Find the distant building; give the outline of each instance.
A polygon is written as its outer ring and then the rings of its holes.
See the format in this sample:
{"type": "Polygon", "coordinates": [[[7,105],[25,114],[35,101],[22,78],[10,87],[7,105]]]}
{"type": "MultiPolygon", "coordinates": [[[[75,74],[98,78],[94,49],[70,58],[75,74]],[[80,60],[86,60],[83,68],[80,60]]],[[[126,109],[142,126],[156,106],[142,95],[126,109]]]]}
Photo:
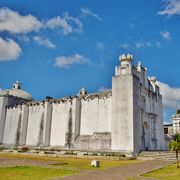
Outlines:
{"type": "Polygon", "coordinates": [[[173,134],[180,133],[180,114],[176,114],[172,116],[173,130],[173,134]]]}
{"type": "Polygon", "coordinates": [[[180,113],[178,113],[172,116],[172,123],[166,124],[164,124],[164,128],[165,142],[166,149],[169,149],[169,142],[173,139],[173,135],[177,134],[175,133],[180,133],[180,113]]]}
{"type": "Polygon", "coordinates": [[[21,84],[17,81],[11,89],[0,92],[0,143],[11,146],[16,145],[20,146],[25,145],[35,147],[56,147],[64,149],[89,151],[93,150],[104,151],[115,151],[122,152],[126,154],[134,154],[138,153],[142,150],[165,150],[163,126],[162,105],[162,98],[155,77],[147,78],[147,69],[143,67],[140,63],[133,65],[133,56],[129,55],[121,55],[119,59],[121,63],[115,69],[115,75],[112,79],[112,90],[88,94],[84,88],[80,90],[78,95],[56,99],[49,97],[41,101],[34,101],[31,95],[21,89],[21,84]]]}
{"type": "Polygon", "coordinates": [[[164,134],[167,135],[172,136],[173,134],[173,124],[171,123],[167,124],[164,124],[164,134]]]}
{"type": "Polygon", "coordinates": [[[165,142],[165,146],[168,151],[169,148],[169,143],[172,139],[173,135],[173,124],[171,123],[167,124],[164,124],[164,128],[165,142]]]}

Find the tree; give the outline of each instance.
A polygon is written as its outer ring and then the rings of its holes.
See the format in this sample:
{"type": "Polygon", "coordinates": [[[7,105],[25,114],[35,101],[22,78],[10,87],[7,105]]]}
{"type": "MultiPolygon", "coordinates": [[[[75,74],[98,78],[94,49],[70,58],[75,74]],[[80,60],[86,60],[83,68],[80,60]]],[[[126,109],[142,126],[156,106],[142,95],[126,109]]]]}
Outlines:
{"type": "Polygon", "coordinates": [[[178,134],[175,134],[172,141],[170,142],[169,147],[171,151],[175,151],[176,154],[177,168],[180,168],[179,164],[179,160],[178,155],[180,151],[180,134],[176,133],[178,134]]]}
{"type": "Polygon", "coordinates": [[[176,114],[180,114],[180,110],[179,108],[176,112],[176,114]]]}

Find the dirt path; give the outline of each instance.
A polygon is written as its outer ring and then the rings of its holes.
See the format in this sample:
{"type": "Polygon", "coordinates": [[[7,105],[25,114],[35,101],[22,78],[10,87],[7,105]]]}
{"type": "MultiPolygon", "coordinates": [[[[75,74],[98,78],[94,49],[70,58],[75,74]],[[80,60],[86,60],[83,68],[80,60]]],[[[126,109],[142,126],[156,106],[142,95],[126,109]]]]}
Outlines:
{"type": "Polygon", "coordinates": [[[0,167],[5,167],[20,166],[35,166],[46,167],[57,162],[53,161],[48,161],[34,160],[26,159],[14,158],[0,157],[0,167]]]}
{"type": "Polygon", "coordinates": [[[129,178],[132,177],[135,179],[140,180],[140,179],[143,180],[150,179],[152,180],[152,178],[147,178],[139,177],[139,175],[167,165],[172,163],[172,162],[153,160],[151,161],[145,161],[140,163],[127,165],[125,166],[115,168],[111,168],[106,170],[98,171],[87,171],[80,174],[78,174],[71,176],[59,178],[53,178],[53,180],[94,180],[124,180],[129,178]]]}

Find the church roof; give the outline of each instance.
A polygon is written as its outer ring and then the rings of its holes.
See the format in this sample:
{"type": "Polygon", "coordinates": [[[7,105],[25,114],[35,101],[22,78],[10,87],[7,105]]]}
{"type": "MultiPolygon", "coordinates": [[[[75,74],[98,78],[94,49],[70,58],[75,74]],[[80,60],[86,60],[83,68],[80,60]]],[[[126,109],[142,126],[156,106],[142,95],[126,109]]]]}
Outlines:
{"type": "Polygon", "coordinates": [[[17,80],[14,84],[12,89],[8,89],[0,92],[0,96],[6,96],[8,95],[20,98],[26,100],[30,101],[33,100],[32,96],[27,92],[20,89],[20,84],[17,80]]]}
{"type": "Polygon", "coordinates": [[[93,99],[97,97],[100,98],[106,97],[110,97],[112,95],[112,91],[110,90],[105,91],[95,93],[87,94],[83,97],[86,99],[93,99]]]}

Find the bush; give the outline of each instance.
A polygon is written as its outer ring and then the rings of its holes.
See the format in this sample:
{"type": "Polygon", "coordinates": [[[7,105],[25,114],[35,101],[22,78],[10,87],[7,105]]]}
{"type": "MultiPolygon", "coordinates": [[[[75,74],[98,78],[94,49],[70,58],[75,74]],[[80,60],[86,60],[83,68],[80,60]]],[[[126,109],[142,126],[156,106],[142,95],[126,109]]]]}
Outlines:
{"type": "Polygon", "coordinates": [[[4,146],[0,146],[0,151],[2,151],[6,148],[4,146]]]}
{"type": "Polygon", "coordinates": [[[180,109],[178,109],[176,113],[176,114],[180,114],[180,109]]]}
{"type": "Polygon", "coordinates": [[[50,148],[49,151],[55,151],[55,148],[50,148]]]}
{"type": "Polygon", "coordinates": [[[125,154],[118,152],[113,152],[111,153],[106,153],[106,156],[121,157],[126,157],[125,154]]]}
{"type": "Polygon", "coordinates": [[[24,146],[21,148],[22,152],[26,152],[30,150],[30,148],[26,146],[24,146]]]}
{"type": "Polygon", "coordinates": [[[67,151],[63,154],[68,155],[77,155],[77,153],[72,151],[67,151]]]}

